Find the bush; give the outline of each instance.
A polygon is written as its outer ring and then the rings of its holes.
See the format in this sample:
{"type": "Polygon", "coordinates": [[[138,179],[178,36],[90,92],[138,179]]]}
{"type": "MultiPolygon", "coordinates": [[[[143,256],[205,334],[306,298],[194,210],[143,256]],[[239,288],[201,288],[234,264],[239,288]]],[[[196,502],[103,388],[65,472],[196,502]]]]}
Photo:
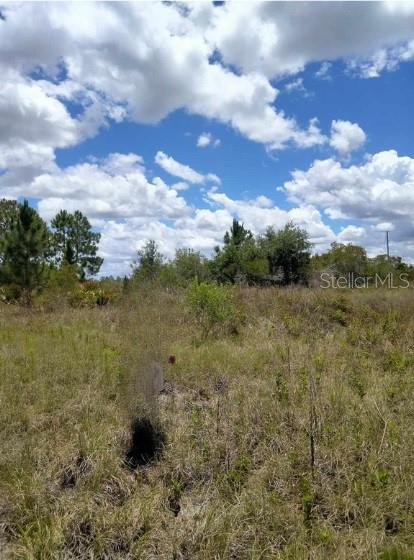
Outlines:
{"type": "Polygon", "coordinates": [[[60,309],[68,305],[77,290],[79,283],[76,267],[73,265],[66,264],[61,267],[56,269],[54,268],[49,271],[49,275],[47,283],[41,294],[37,297],[37,303],[42,307],[50,311],[60,309]]]}
{"type": "Polygon", "coordinates": [[[199,327],[203,339],[213,332],[217,334],[220,330],[227,329],[233,332],[236,330],[237,318],[237,309],[234,300],[233,288],[226,286],[220,286],[212,283],[204,282],[194,282],[189,289],[187,293],[187,303],[190,312],[193,316],[199,327]]]}
{"type": "Polygon", "coordinates": [[[115,283],[108,280],[97,281],[93,280],[89,280],[79,281],[77,267],[73,265],[64,264],[61,268],[51,270],[48,283],[42,294],[38,299],[38,303],[45,308],[49,310],[55,310],[68,306],[76,308],[103,306],[113,302],[118,296],[121,290],[120,286],[115,283]]]}
{"type": "Polygon", "coordinates": [[[73,307],[85,307],[104,306],[112,302],[116,299],[118,294],[116,293],[108,287],[103,286],[95,281],[91,280],[86,282],[80,283],[70,300],[70,305],[73,307]]]}
{"type": "Polygon", "coordinates": [[[63,265],[61,268],[52,270],[46,287],[38,300],[41,305],[47,309],[52,310],[58,309],[67,306],[78,308],[100,306],[104,306],[114,301],[117,297],[118,293],[114,284],[108,281],[97,281],[93,280],[79,281],[76,266],[72,265],[63,265]]]}

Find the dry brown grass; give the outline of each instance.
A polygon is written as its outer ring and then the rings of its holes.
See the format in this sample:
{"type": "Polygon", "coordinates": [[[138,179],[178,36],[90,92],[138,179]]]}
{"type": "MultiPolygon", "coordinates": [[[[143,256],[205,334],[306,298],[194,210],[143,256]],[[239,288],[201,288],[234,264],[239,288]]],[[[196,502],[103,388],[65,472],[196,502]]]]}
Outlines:
{"type": "Polygon", "coordinates": [[[245,319],[237,336],[224,333],[201,342],[185,309],[183,294],[139,293],[111,308],[41,313],[3,307],[0,312],[0,413],[1,431],[0,480],[0,557],[28,559],[271,559],[375,559],[388,549],[392,555],[383,558],[411,558],[414,550],[414,375],[414,299],[410,290],[350,292],[297,289],[245,289],[236,294],[245,319]],[[167,435],[163,455],[146,466],[131,469],[124,463],[131,436],[131,420],[148,416],[167,435]],[[166,390],[155,398],[149,373],[154,362],[163,364],[166,390]],[[313,475],[310,454],[311,434],[316,448],[313,475]],[[166,364],[169,353],[177,356],[175,365],[166,364]]]}

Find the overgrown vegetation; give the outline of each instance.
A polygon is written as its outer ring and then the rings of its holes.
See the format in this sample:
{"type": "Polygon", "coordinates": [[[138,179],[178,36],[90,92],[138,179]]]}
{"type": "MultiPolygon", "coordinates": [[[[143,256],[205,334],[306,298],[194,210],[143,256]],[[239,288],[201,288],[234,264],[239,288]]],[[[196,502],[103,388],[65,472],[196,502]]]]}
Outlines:
{"type": "Polygon", "coordinates": [[[361,246],[333,244],[325,254],[313,256],[307,233],[292,224],[257,237],[236,220],[210,259],[191,249],[181,249],[168,261],[151,239],[140,249],[130,277],[91,279],[103,263],[98,254],[99,236],[81,213],[60,212],[49,227],[28,204],[0,201],[0,558],[11,559],[138,559],[149,560],[260,559],[408,559],[414,557],[413,430],[414,406],[414,302],[411,290],[366,289],[319,289],[323,273],[353,288],[372,275],[413,279],[413,269],[397,257],[368,257],[361,246]]]}
{"type": "Polygon", "coordinates": [[[0,555],[2,559],[201,559],[343,559],[412,558],[414,553],[414,522],[413,425],[414,303],[411,290],[325,290],[298,288],[216,288],[200,283],[186,291],[130,285],[111,306],[75,308],[65,305],[51,312],[4,305],[0,308],[0,444],[0,555]],[[221,320],[201,341],[199,315],[189,311],[214,309],[229,304],[236,315],[237,333],[223,327],[221,320]],[[164,372],[163,392],[154,389],[154,374],[162,365],[164,372]]]}

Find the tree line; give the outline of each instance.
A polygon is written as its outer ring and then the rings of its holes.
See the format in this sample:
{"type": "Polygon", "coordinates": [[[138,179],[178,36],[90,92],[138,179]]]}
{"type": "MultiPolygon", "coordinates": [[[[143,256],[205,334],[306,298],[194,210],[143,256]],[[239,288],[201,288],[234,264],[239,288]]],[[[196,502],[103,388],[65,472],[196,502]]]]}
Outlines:
{"type": "Polygon", "coordinates": [[[91,223],[79,210],[72,213],[62,210],[51,220],[50,229],[34,208],[30,207],[26,199],[22,204],[12,200],[1,199],[0,204],[0,284],[14,287],[17,295],[21,297],[26,304],[30,305],[34,291],[43,285],[52,271],[67,266],[74,271],[79,279],[83,279],[88,275],[94,275],[99,272],[103,259],[97,255],[100,238],[100,234],[92,231],[91,223]]]}
{"type": "Polygon", "coordinates": [[[221,283],[271,284],[276,283],[283,285],[298,283],[306,284],[308,280],[311,255],[311,246],[307,232],[292,223],[288,223],[284,228],[278,231],[271,227],[267,229],[264,235],[256,236],[241,223],[234,219],[230,230],[225,232],[222,246],[216,246],[210,258],[203,256],[200,252],[185,248],[178,248],[173,259],[169,261],[161,254],[155,240],[149,240],[137,254],[137,259],[133,267],[133,279],[144,281],[153,281],[157,279],[164,284],[179,284],[195,278],[201,281],[212,280],[221,283]]]}
{"type": "MultiPolygon", "coordinates": [[[[131,282],[157,283],[166,286],[184,286],[193,281],[213,281],[220,284],[275,285],[308,285],[325,270],[334,277],[349,274],[365,277],[376,274],[384,276],[391,272],[414,277],[414,267],[403,262],[401,257],[381,255],[369,259],[364,248],[357,245],[333,243],[328,251],[318,255],[312,255],[312,245],[305,230],[290,222],[278,230],[269,226],[262,235],[255,235],[235,218],[230,228],[225,232],[222,245],[215,247],[210,257],[188,248],[177,249],[173,258],[168,260],[163,256],[155,240],[148,240],[137,253],[137,257],[133,265],[131,278],[125,277],[123,281],[125,287],[131,282]]],[[[49,228],[36,210],[30,207],[26,199],[23,203],[2,199],[0,203],[0,285],[13,287],[17,298],[30,305],[34,293],[45,285],[54,271],[67,271],[80,282],[98,273],[104,260],[97,253],[101,235],[93,231],[89,220],[79,210],[72,213],[62,210],[52,219],[49,228]]],[[[55,281],[62,282],[65,275],[55,275],[55,281]]]]}
{"type": "Polygon", "coordinates": [[[163,256],[154,240],[149,240],[137,254],[137,259],[133,267],[133,279],[140,281],[157,281],[163,285],[179,285],[195,279],[202,281],[210,280],[222,284],[231,284],[242,283],[250,285],[321,285],[320,279],[323,272],[335,278],[348,276],[352,278],[352,282],[358,278],[367,278],[377,275],[382,278],[392,273],[398,276],[404,274],[411,278],[414,276],[414,268],[403,261],[401,257],[382,254],[369,258],[365,249],[359,245],[334,242],[326,252],[316,255],[311,253],[312,246],[307,232],[291,222],[278,230],[268,226],[264,234],[256,236],[235,219],[230,228],[224,235],[222,247],[216,246],[210,258],[203,256],[200,252],[189,249],[177,249],[173,259],[168,260],[163,256]]]}

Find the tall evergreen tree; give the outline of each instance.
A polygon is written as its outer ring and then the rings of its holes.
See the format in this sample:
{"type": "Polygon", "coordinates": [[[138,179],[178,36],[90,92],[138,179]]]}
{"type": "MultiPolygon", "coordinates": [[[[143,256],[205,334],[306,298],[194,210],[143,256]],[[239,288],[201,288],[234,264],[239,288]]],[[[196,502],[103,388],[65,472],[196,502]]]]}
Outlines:
{"type": "Polygon", "coordinates": [[[252,232],[244,227],[237,219],[233,219],[233,222],[230,230],[225,232],[224,239],[224,245],[227,246],[232,245],[236,247],[240,247],[244,242],[252,238],[253,236],[252,232]]]}
{"type": "Polygon", "coordinates": [[[5,236],[10,230],[14,221],[16,221],[18,217],[19,208],[17,202],[13,200],[1,199],[0,202],[0,265],[3,261],[4,257],[4,250],[5,236]]]}
{"type": "Polygon", "coordinates": [[[51,222],[51,226],[53,230],[53,243],[55,263],[59,266],[65,263],[78,265],[77,266],[82,277],[87,273],[93,275],[98,273],[103,261],[101,257],[97,256],[98,246],[101,237],[100,233],[93,232],[89,220],[80,211],[76,211],[72,214],[62,209],[51,222]]]}
{"type": "Polygon", "coordinates": [[[57,265],[63,265],[68,243],[71,237],[72,225],[72,215],[65,210],[61,210],[53,219],[51,222],[51,226],[53,230],[53,243],[54,259],[57,265]]]}
{"type": "Polygon", "coordinates": [[[69,265],[73,265],[76,264],[76,260],[74,250],[73,251],[71,240],[68,240],[66,244],[63,260],[63,264],[69,265]]]}
{"type": "Polygon", "coordinates": [[[137,253],[138,259],[133,268],[133,276],[137,279],[147,281],[153,281],[158,277],[161,270],[164,259],[163,255],[159,251],[157,243],[153,240],[149,240],[145,244],[137,253]]]}
{"type": "Polygon", "coordinates": [[[226,232],[223,239],[224,243],[223,248],[215,247],[215,256],[210,263],[212,275],[220,282],[229,282],[234,283],[240,281],[245,281],[249,283],[253,283],[267,272],[267,263],[251,231],[245,228],[243,224],[234,219],[230,230],[226,232]]]}
{"type": "Polygon", "coordinates": [[[49,247],[49,236],[46,224],[34,209],[29,206],[26,199],[23,204],[19,205],[17,218],[13,220],[10,229],[5,233],[3,260],[0,267],[0,276],[5,283],[16,284],[22,291],[23,299],[26,304],[31,305],[33,291],[42,284],[45,279],[47,268],[47,259],[49,247]]]}

